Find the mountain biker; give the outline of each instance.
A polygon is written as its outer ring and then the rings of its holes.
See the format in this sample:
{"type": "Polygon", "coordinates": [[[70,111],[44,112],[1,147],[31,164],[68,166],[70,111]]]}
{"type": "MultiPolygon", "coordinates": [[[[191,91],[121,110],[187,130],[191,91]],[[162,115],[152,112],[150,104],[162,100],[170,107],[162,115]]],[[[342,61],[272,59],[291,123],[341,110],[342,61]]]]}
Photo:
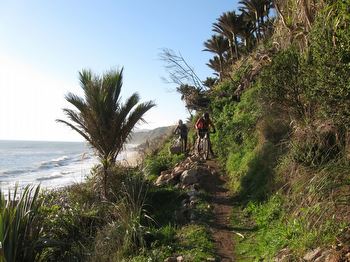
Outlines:
{"type": "Polygon", "coordinates": [[[216,131],[215,127],[209,116],[209,112],[205,112],[202,117],[200,117],[197,121],[195,125],[196,131],[197,129],[197,139],[198,137],[197,144],[197,153],[199,150],[199,140],[205,136],[206,133],[207,135],[207,136],[209,144],[209,149],[210,153],[213,157],[215,156],[212,150],[210,139],[210,134],[209,130],[210,126],[213,130],[213,133],[217,132],[216,131]]]}
{"type": "Polygon", "coordinates": [[[187,143],[188,131],[188,127],[184,124],[182,120],[179,120],[178,123],[178,125],[174,131],[175,134],[179,134],[180,136],[181,146],[181,150],[182,152],[186,152],[187,148],[187,143]]]}

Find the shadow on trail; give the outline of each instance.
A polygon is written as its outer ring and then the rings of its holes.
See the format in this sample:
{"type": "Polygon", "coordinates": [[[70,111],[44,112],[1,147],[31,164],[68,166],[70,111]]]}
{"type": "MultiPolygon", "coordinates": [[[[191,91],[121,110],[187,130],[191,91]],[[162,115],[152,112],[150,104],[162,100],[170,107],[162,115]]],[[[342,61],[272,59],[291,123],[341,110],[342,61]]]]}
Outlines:
{"type": "Polygon", "coordinates": [[[228,261],[233,261],[233,235],[230,218],[232,211],[232,207],[233,199],[230,194],[229,190],[225,188],[226,182],[227,182],[224,177],[219,174],[223,174],[222,173],[219,168],[215,161],[207,161],[206,164],[216,171],[209,175],[202,178],[199,186],[209,194],[208,201],[212,207],[212,211],[214,216],[213,220],[208,223],[211,229],[213,239],[215,243],[217,251],[217,254],[220,258],[222,262],[228,261]]]}

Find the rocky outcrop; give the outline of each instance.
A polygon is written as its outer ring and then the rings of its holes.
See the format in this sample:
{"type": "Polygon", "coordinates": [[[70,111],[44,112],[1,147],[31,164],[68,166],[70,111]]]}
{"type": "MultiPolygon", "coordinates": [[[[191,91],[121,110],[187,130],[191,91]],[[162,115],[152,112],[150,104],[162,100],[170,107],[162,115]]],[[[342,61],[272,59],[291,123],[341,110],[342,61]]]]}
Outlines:
{"type": "MultiPolygon", "coordinates": [[[[305,253],[303,257],[298,260],[297,261],[323,262],[350,262],[350,245],[348,244],[350,239],[350,228],[346,228],[341,237],[337,238],[339,242],[335,245],[331,247],[318,247],[309,251],[305,253]]],[[[296,261],[295,258],[296,259],[292,252],[289,248],[285,248],[280,250],[274,260],[276,262],[285,262],[296,261]]]]}
{"type": "Polygon", "coordinates": [[[172,144],[169,149],[170,154],[180,154],[181,152],[181,141],[179,137],[178,139],[174,140],[172,144]]]}
{"type": "Polygon", "coordinates": [[[170,185],[174,185],[178,183],[179,179],[179,178],[181,174],[177,173],[173,173],[168,171],[162,171],[160,175],[157,179],[155,183],[157,186],[170,185]]]}
{"type": "Polygon", "coordinates": [[[176,165],[173,169],[161,172],[160,176],[157,179],[155,183],[158,186],[171,185],[175,185],[182,188],[187,188],[192,185],[196,184],[200,184],[206,176],[209,176],[213,174],[214,170],[212,170],[198,159],[194,156],[190,156],[180,163],[176,165]]]}
{"type": "Polygon", "coordinates": [[[196,169],[192,168],[193,169],[185,170],[181,175],[180,180],[182,184],[182,185],[186,186],[197,183],[198,181],[198,177],[197,179],[198,174],[196,169]]]}
{"type": "Polygon", "coordinates": [[[320,256],[322,252],[322,249],[319,247],[315,249],[310,251],[304,255],[303,259],[306,261],[314,261],[315,259],[316,258],[320,256]]]}
{"type": "Polygon", "coordinates": [[[198,158],[194,156],[189,156],[183,161],[179,163],[172,169],[161,172],[155,183],[156,186],[174,186],[178,188],[186,189],[186,195],[181,204],[181,208],[180,208],[174,212],[176,222],[179,224],[183,224],[195,222],[197,220],[197,216],[194,210],[199,201],[200,190],[207,182],[210,176],[214,175],[216,171],[212,168],[207,165],[202,161],[198,158]]]}

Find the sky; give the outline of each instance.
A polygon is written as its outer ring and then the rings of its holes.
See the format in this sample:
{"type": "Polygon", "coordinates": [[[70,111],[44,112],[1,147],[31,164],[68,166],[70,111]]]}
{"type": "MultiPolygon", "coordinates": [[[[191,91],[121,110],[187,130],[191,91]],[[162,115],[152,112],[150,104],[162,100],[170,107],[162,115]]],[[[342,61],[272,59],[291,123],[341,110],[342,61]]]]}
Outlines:
{"type": "Polygon", "coordinates": [[[54,1],[40,0],[0,0],[0,140],[83,141],[80,136],[63,124],[56,123],[55,119],[66,119],[61,109],[70,106],[63,97],[69,92],[82,95],[78,80],[78,72],[83,69],[90,69],[98,74],[114,69],[124,68],[124,77],[121,95],[125,99],[135,92],[139,93],[142,101],[152,100],[158,105],[146,114],[145,118],[148,123],[137,127],[147,129],[176,124],[179,119],[186,119],[188,114],[179,94],[175,92],[176,85],[166,84],[162,78],[167,76],[163,62],[158,58],[162,48],[169,48],[180,53],[195,70],[202,80],[213,73],[206,65],[212,54],[203,51],[203,42],[212,36],[212,24],[223,12],[233,10],[237,5],[237,0],[153,0],[149,1],[135,0],[58,0],[54,1]]]}

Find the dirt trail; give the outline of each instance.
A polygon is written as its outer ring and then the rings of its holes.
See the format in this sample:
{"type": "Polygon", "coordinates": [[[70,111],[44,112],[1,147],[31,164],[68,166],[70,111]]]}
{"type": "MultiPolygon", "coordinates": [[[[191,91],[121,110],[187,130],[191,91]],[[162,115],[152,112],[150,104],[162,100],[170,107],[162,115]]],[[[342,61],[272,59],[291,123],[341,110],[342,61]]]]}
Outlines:
{"type": "Polygon", "coordinates": [[[227,181],[224,177],[220,175],[221,173],[217,164],[215,161],[207,161],[206,164],[211,168],[216,170],[215,175],[209,177],[201,183],[201,187],[207,191],[211,196],[210,203],[213,207],[214,218],[215,216],[214,222],[210,225],[213,238],[216,244],[217,252],[221,259],[220,261],[225,262],[235,261],[233,257],[233,235],[230,222],[230,218],[232,213],[232,198],[229,192],[225,187],[227,181]]]}

